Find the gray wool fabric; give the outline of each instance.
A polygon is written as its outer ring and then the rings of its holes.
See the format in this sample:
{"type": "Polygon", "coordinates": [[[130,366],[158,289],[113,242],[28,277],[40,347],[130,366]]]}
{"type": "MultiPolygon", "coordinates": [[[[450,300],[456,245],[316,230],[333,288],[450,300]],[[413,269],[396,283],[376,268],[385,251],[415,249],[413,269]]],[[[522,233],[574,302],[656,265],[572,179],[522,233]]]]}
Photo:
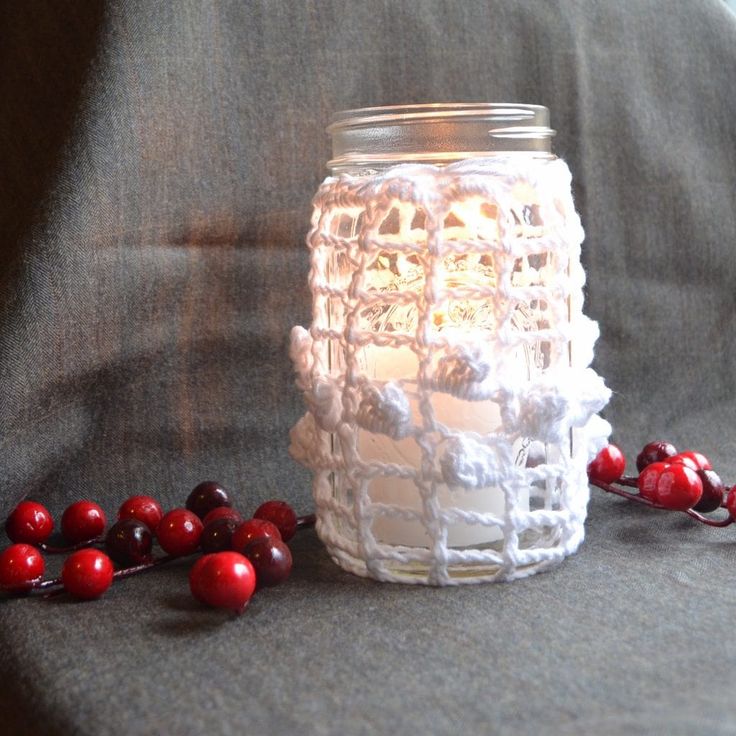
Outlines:
{"type": "MultiPolygon", "coordinates": [[[[630,459],[647,440],[663,438],[707,453],[724,479],[736,482],[736,15],[722,2],[543,0],[98,1],[63,3],[5,3],[0,9],[0,508],[4,515],[24,495],[44,502],[56,516],[78,498],[98,499],[110,516],[132,493],[152,493],[172,508],[202,479],[220,479],[245,513],[270,497],[286,498],[303,514],[311,509],[309,476],[287,457],[288,431],[303,411],[286,353],[290,326],[309,323],[306,234],[312,195],[323,177],[330,144],[323,130],[332,111],[358,106],[439,101],[514,101],[547,105],[558,133],[553,147],[573,171],[576,202],[585,228],[586,312],[602,326],[596,366],[615,393],[606,415],[630,459]]],[[[593,490],[584,547],[554,571],[509,584],[442,589],[388,585],[352,577],[334,565],[311,530],[293,541],[294,571],[288,584],[258,594],[240,618],[200,607],[189,595],[185,561],[121,583],[96,603],[75,603],[66,598],[0,599],[0,728],[3,733],[96,736],[128,734],[603,734],[734,734],[736,531],[701,527],[682,515],[650,511],[593,490]]]]}

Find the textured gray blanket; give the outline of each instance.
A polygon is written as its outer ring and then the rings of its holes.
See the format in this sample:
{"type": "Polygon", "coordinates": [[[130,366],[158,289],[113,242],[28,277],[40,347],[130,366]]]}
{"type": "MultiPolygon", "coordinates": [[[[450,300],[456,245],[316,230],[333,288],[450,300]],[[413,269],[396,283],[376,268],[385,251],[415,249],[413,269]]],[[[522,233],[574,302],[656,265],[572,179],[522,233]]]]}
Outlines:
{"type": "MultiPolygon", "coordinates": [[[[508,0],[45,2],[1,6],[0,10],[0,511],[27,494],[46,503],[58,517],[68,502],[97,498],[111,515],[126,495],[150,491],[172,507],[205,477],[222,480],[246,512],[271,496],[288,498],[302,513],[310,510],[309,477],[287,457],[287,432],[302,410],[286,355],[289,328],[308,321],[306,232],[311,201],[330,153],[324,128],[332,111],[356,106],[435,101],[517,101],[547,105],[558,133],[554,147],[574,171],[576,199],[586,231],[587,307],[602,329],[596,367],[616,393],[607,413],[617,440],[630,454],[650,438],[701,448],[731,484],[736,480],[736,17],[721,0],[669,1],[508,0]]],[[[585,545],[557,570],[518,583],[453,590],[382,585],[349,576],[334,566],[310,531],[296,540],[293,580],[258,596],[239,620],[199,607],[188,595],[185,564],[120,583],[99,602],[0,600],[0,721],[3,733],[100,736],[108,734],[734,734],[736,531],[701,528],[679,515],[643,510],[594,490],[585,545]]]]}

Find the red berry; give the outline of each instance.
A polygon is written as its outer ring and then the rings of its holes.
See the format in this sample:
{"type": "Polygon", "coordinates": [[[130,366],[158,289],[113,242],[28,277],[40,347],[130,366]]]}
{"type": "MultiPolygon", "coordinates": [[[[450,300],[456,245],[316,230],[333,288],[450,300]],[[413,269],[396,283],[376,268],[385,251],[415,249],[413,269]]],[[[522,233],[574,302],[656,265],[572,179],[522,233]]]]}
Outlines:
{"type": "Polygon", "coordinates": [[[253,515],[253,517],[269,521],[273,523],[279,530],[282,540],[286,542],[293,537],[297,529],[297,518],[296,514],[289,504],[283,501],[273,500],[264,503],[259,507],[253,515]]]}
{"type": "Polygon", "coordinates": [[[35,582],[41,580],[45,567],[44,559],[38,549],[31,545],[25,544],[13,544],[0,553],[0,589],[10,592],[17,593],[29,590],[35,582]]]}
{"type": "Polygon", "coordinates": [[[246,521],[237,527],[232,537],[232,549],[242,553],[249,544],[257,539],[269,538],[281,539],[281,535],[278,528],[271,522],[264,519],[258,519],[254,518],[246,521]]]}
{"type": "Polygon", "coordinates": [[[213,521],[223,518],[233,519],[239,523],[243,521],[242,515],[236,510],[231,507],[218,507],[211,510],[203,519],[203,524],[206,526],[213,521]]]}
{"type": "Polygon", "coordinates": [[[239,524],[236,520],[229,518],[220,518],[204,526],[200,542],[201,548],[204,553],[213,553],[232,549],[232,541],[233,533],[239,524]]]}
{"type": "Polygon", "coordinates": [[[704,512],[710,512],[719,508],[722,505],[725,488],[723,483],[718,475],[712,470],[699,470],[697,473],[702,483],[703,489],[703,493],[699,502],[693,507],[695,511],[704,512]]]}
{"type": "Polygon", "coordinates": [[[202,520],[211,510],[220,507],[230,507],[231,503],[229,499],[227,491],[214,481],[205,481],[196,486],[189,495],[186,501],[186,508],[194,513],[202,520]]]}
{"type": "Polygon", "coordinates": [[[135,518],[128,518],[117,521],[109,530],[105,539],[105,548],[110,557],[119,564],[125,566],[142,564],[151,560],[151,556],[153,538],[150,529],[146,524],[135,518]]]}
{"type": "Polygon", "coordinates": [[[657,485],[660,475],[670,466],[665,462],[655,462],[646,466],[644,470],[638,475],[637,483],[640,495],[645,498],[653,502],[657,502],[657,485]]]}
{"type": "Polygon", "coordinates": [[[62,570],[61,576],[64,587],[70,594],[78,598],[87,600],[98,598],[113,584],[113,564],[109,557],[99,550],[92,548],[86,548],[73,553],[65,560],[62,570]]]}
{"type": "Polygon", "coordinates": [[[288,547],[281,539],[263,538],[251,542],[246,548],[244,553],[254,567],[256,574],[257,587],[259,588],[277,585],[287,579],[291,571],[292,565],[292,556],[288,547]]]}
{"type": "Polygon", "coordinates": [[[50,535],[54,526],[53,520],[47,509],[41,504],[31,501],[22,501],[11,513],[6,522],[5,527],[7,535],[12,542],[32,544],[38,544],[44,542],[50,535]]]}
{"type": "Polygon", "coordinates": [[[192,512],[186,509],[179,508],[168,512],[159,523],[156,534],[160,545],[164,551],[171,555],[182,556],[194,553],[198,549],[203,528],[201,520],[192,512]]]}
{"type": "Polygon", "coordinates": [[[103,510],[98,504],[83,499],[71,505],[64,511],[61,521],[61,527],[62,533],[66,540],[73,544],[93,539],[101,535],[104,531],[106,524],[106,518],[103,510]]]}
{"type": "Polygon", "coordinates": [[[686,510],[692,508],[701,498],[703,491],[702,482],[695,471],[683,464],[676,463],[668,466],[659,476],[656,486],[656,501],[666,508],[674,510],[686,510]]]}
{"type": "Polygon", "coordinates": [[[189,577],[191,591],[195,598],[201,602],[214,607],[229,609],[241,614],[254,593],[256,584],[256,574],[250,561],[240,554],[232,551],[224,551],[218,553],[203,555],[192,568],[189,577]]]}
{"type": "Polygon", "coordinates": [[[664,461],[668,458],[678,454],[675,446],[668,442],[664,441],[655,441],[647,444],[642,450],[637,457],[636,464],[639,472],[643,471],[645,467],[653,463],[664,461]]]}
{"type": "Polygon", "coordinates": [[[118,518],[119,520],[132,518],[142,522],[149,528],[151,532],[155,533],[159,523],[163,517],[164,513],[160,504],[155,498],[145,495],[136,495],[130,497],[123,502],[118,512],[118,518]]]}
{"type": "Polygon", "coordinates": [[[712,465],[706,457],[697,451],[686,451],[677,454],[669,458],[668,462],[672,463],[683,464],[695,471],[702,470],[712,470],[712,465]]]}
{"type": "Polygon", "coordinates": [[[588,474],[590,479],[610,483],[614,482],[621,478],[625,470],[626,460],[624,455],[620,448],[613,444],[610,444],[603,448],[588,466],[588,474]]]}
{"type": "Polygon", "coordinates": [[[698,470],[712,470],[713,466],[709,459],[701,453],[697,451],[688,451],[679,454],[691,457],[695,461],[698,466],[698,470]]]}
{"type": "Polygon", "coordinates": [[[726,499],[726,507],[728,511],[731,518],[736,520],[736,485],[734,485],[727,494],[726,499]]]}

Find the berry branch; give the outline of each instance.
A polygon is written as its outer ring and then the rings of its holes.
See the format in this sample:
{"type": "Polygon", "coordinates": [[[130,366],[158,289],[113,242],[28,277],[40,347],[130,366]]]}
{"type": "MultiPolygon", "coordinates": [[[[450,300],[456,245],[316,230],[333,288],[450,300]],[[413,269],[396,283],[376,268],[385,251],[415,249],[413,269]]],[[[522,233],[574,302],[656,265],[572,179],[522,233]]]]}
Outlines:
{"type": "MultiPolygon", "coordinates": [[[[639,494],[630,493],[605,482],[593,478],[589,478],[591,484],[605,491],[627,499],[627,500],[657,509],[666,510],[673,510],[668,507],[645,498],[639,494]]],[[[734,519],[729,516],[721,520],[716,520],[706,517],[692,509],[685,509],[684,513],[705,525],[717,527],[724,527],[734,523],[734,519]]]]}
{"type": "Polygon", "coordinates": [[[678,452],[672,444],[660,441],[647,444],[638,455],[636,463],[640,475],[633,477],[624,475],[627,460],[620,448],[612,444],[602,449],[588,467],[589,480],[591,484],[607,492],[656,509],[681,511],[704,525],[715,527],[727,527],[736,521],[736,485],[729,492],[718,475],[713,470],[710,461],[701,453],[694,451],[678,452]],[[725,507],[729,515],[721,520],[702,515],[725,507]],[[638,489],[638,494],[626,491],[614,484],[638,489]]]}
{"type": "Polygon", "coordinates": [[[0,553],[0,590],[14,595],[41,592],[46,597],[66,593],[83,600],[99,598],[115,582],[147,571],[177,559],[204,553],[195,563],[189,574],[190,589],[195,598],[208,605],[242,613],[256,589],[279,584],[288,578],[293,563],[287,543],[298,530],[313,527],[316,521],[314,514],[298,517],[290,506],[281,500],[263,503],[248,520],[232,507],[228,494],[218,483],[208,481],[198,485],[188,497],[184,508],[176,508],[165,514],[160,504],[149,496],[131,496],[120,506],[117,522],[104,533],[107,521],[101,506],[89,501],[78,501],[65,509],[61,522],[62,535],[68,544],[60,546],[47,543],[55,525],[51,514],[40,503],[22,501],[8,517],[4,528],[12,544],[0,553]],[[48,554],[68,554],[58,578],[44,580],[45,564],[42,552],[48,554]],[[156,558],[152,552],[155,539],[165,554],[156,558]]]}

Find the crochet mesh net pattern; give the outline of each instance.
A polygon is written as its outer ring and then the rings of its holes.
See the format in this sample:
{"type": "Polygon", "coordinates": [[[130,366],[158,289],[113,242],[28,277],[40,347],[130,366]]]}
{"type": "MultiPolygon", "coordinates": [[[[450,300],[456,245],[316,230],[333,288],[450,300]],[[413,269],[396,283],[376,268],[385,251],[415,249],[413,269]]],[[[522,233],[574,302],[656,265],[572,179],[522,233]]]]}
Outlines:
{"type": "Polygon", "coordinates": [[[292,329],[291,355],[308,410],[292,430],[290,453],[313,471],[318,533],[335,562],[352,572],[386,581],[441,585],[514,579],[545,569],[577,550],[583,539],[588,493],[586,465],[606,441],[611,427],[597,415],[611,394],[590,366],[599,328],[582,313],[584,273],[580,263],[581,225],[572,201],[570,172],[563,160],[496,155],[442,166],[408,164],[361,176],[346,174],[326,179],[316,195],[309,239],[313,312],[312,327],[292,329]]]}

